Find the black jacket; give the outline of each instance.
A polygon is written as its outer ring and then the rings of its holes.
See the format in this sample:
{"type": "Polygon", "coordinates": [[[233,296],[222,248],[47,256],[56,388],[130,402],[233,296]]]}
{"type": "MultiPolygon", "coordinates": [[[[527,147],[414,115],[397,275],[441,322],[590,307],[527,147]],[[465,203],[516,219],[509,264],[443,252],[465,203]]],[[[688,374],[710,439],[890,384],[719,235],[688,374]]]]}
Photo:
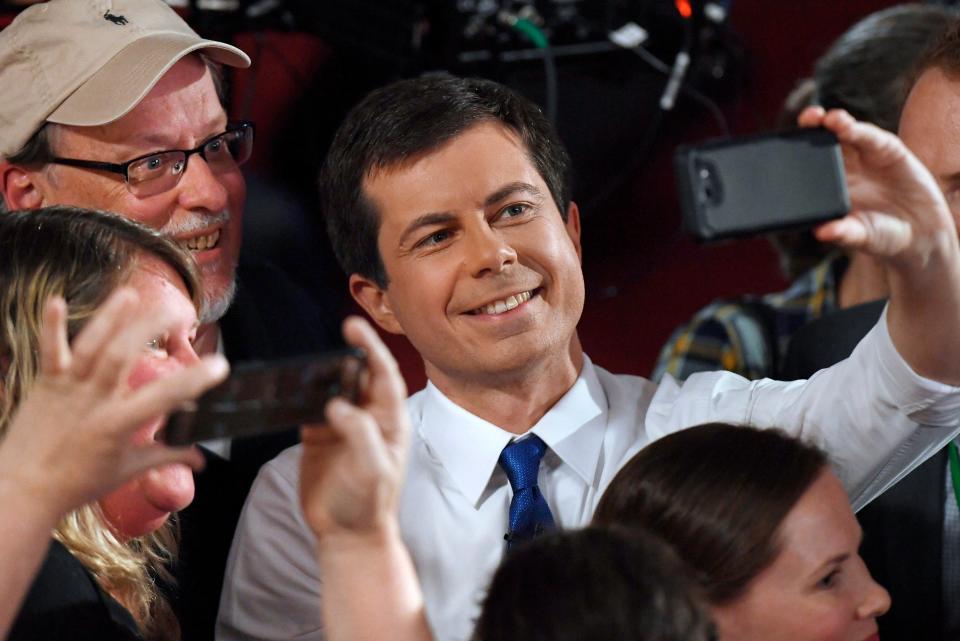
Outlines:
{"type": "MultiPolygon", "coordinates": [[[[860,511],[857,516],[865,535],[860,553],[874,578],[890,592],[892,603],[890,611],[878,619],[882,641],[939,641],[944,639],[942,580],[942,556],[947,452],[944,448],[860,511]]],[[[877,301],[836,312],[811,323],[796,333],[791,341],[785,361],[783,375],[786,380],[804,378],[847,357],[859,341],[879,320],[885,301],[877,301]]]]}
{"type": "Polygon", "coordinates": [[[87,641],[95,639],[99,641],[142,641],[136,623],[126,609],[101,589],[93,577],[71,553],[59,542],[53,541],[41,568],[25,599],[24,604],[15,620],[8,641],[87,641]]]}

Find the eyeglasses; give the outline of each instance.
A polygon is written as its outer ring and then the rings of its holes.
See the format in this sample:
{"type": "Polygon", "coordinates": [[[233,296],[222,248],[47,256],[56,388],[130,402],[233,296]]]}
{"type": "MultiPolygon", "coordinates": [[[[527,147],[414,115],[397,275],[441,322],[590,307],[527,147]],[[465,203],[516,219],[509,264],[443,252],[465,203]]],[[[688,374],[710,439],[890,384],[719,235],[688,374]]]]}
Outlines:
{"type": "Polygon", "coordinates": [[[122,175],[131,194],[140,197],[155,195],[172,189],[178,184],[186,169],[189,158],[197,153],[201,156],[215,175],[233,170],[250,158],[253,146],[254,126],[252,122],[243,121],[230,124],[225,132],[209,138],[194,149],[186,150],[166,150],[138,157],[123,163],[115,163],[59,157],[50,158],[46,162],[89,169],[106,171],[122,175]]]}

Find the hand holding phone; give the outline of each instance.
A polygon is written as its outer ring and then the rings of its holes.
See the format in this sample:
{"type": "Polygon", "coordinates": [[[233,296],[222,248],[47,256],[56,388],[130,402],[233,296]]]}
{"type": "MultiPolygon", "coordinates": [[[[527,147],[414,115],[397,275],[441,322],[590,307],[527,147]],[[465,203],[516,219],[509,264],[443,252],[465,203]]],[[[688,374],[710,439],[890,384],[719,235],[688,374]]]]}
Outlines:
{"type": "Polygon", "coordinates": [[[355,403],[359,399],[367,359],[362,349],[348,348],[342,350],[275,361],[259,361],[238,364],[224,382],[208,391],[193,403],[172,414],[161,434],[163,441],[171,445],[185,445],[198,441],[219,438],[232,438],[272,432],[307,423],[316,423],[324,421],[324,409],[328,401],[336,395],[355,403]]]}
{"type": "Polygon", "coordinates": [[[685,229],[704,242],[789,228],[810,226],[845,215],[851,207],[846,184],[842,153],[836,136],[824,128],[808,128],[681,147],[676,151],[674,161],[685,229]]]}

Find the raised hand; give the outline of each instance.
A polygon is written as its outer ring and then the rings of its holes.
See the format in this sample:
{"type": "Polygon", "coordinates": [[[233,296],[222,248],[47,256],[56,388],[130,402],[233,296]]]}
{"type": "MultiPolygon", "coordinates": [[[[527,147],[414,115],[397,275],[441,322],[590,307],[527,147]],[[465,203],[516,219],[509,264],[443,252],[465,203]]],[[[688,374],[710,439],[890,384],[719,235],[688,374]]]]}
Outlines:
{"type": "Polygon", "coordinates": [[[378,534],[395,522],[400,487],[404,477],[410,426],[405,403],[406,388],[395,361],[372,327],[363,318],[351,317],[344,322],[344,336],[348,343],[366,350],[368,360],[368,377],[362,402],[357,407],[342,399],[334,399],[327,405],[325,426],[306,426],[302,431],[303,450],[300,479],[301,502],[307,522],[319,538],[342,533],[352,535],[378,534]]]}
{"type": "Polygon", "coordinates": [[[33,498],[54,517],[92,500],[153,467],[180,462],[199,469],[204,460],[197,448],[171,448],[157,442],[135,445],[131,436],[146,422],[156,419],[224,379],[229,369],[225,359],[219,355],[209,356],[171,376],[162,377],[132,391],[126,379],[152,338],[167,331],[172,321],[163,314],[146,317],[138,311],[138,297],[132,289],[122,288],[113,293],[69,346],[66,327],[67,309],[63,299],[53,298],[45,305],[40,343],[40,371],[15,413],[0,448],[0,478],[33,498]]]}
{"type": "Polygon", "coordinates": [[[955,340],[960,330],[960,249],[955,221],[935,179],[899,138],[870,124],[858,122],[844,111],[810,107],[801,114],[799,121],[802,126],[824,126],[836,134],[842,145],[852,208],[846,217],[820,226],[816,231],[817,238],[878,257],[885,266],[890,293],[887,322],[891,338],[900,355],[918,374],[952,385],[960,385],[960,341],[955,340]]]}
{"type": "Polygon", "coordinates": [[[799,117],[800,126],[823,126],[833,131],[841,141],[852,209],[847,217],[820,226],[816,233],[818,239],[887,259],[895,264],[911,261],[922,263],[930,259],[934,253],[957,247],[957,234],[950,210],[936,181],[923,165],[906,147],[898,137],[869,123],[858,122],[844,110],[825,111],[819,107],[809,107],[799,117]]]}
{"type": "Polygon", "coordinates": [[[354,316],[344,322],[344,336],[348,343],[366,350],[369,376],[363,401],[357,407],[337,398],[327,405],[325,425],[303,427],[300,479],[301,504],[307,523],[318,538],[318,560],[324,585],[322,604],[325,638],[329,641],[353,641],[357,639],[392,639],[396,641],[432,641],[423,601],[413,564],[400,536],[398,521],[398,498],[405,473],[410,424],[406,408],[406,388],[393,357],[366,320],[354,316]]]}

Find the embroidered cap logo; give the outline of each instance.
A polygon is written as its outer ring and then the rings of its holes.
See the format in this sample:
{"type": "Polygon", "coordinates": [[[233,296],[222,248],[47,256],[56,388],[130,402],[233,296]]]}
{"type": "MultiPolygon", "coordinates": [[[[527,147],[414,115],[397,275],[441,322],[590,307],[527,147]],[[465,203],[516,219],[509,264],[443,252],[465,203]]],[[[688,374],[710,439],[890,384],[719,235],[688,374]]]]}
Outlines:
{"type": "Polygon", "coordinates": [[[125,25],[129,22],[124,16],[120,15],[115,15],[111,13],[108,9],[104,14],[104,19],[109,21],[116,25],[125,25]]]}

